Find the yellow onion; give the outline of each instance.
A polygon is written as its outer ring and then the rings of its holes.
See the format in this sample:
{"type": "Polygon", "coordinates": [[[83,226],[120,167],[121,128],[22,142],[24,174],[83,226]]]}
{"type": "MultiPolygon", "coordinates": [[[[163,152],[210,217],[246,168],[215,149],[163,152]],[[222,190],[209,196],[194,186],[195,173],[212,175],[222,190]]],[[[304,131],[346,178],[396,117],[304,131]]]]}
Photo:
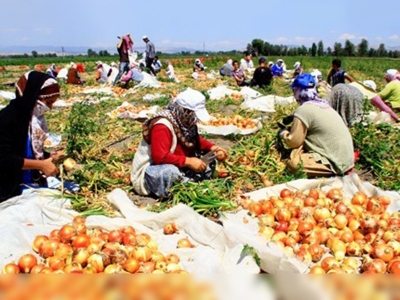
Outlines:
{"type": "Polygon", "coordinates": [[[155,269],[158,270],[162,270],[164,273],[165,268],[166,270],[167,263],[164,261],[157,261],[155,264],[155,269]]]}
{"type": "Polygon", "coordinates": [[[95,270],[97,274],[98,273],[103,272],[106,266],[104,264],[102,255],[98,253],[95,253],[88,257],[88,265],[92,266],[95,270]]]}
{"type": "MultiPolygon", "coordinates": [[[[9,263],[5,265],[2,270],[2,274],[19,274],[20,272],[20,268],[17,264],[13,263],[9,263]]],[[[35,268],[38,265],[33,265],[31,269],[35,268]]]]}
{"type": "Polygon", "coordinates": [[[360,262],[356,259],[353,257],[347,257],[343,260],[342,265],[342,269],[344,265],[345,265],[352,268],[355,271],[359,268],[360,264],[360,262]]]}
{"type": "Polygon", "coordinates": [[[21,256],[18,262],[18,265],[22,273],[29,273],[32,268],[37,264],[37,259],[34,255],[30,254],[26,254],[22,256],[21,256]]]}
{"type": "Polygon", "coordinates": [[[79,273],[82,272],[83,274],[82,269],[83,269],[81,265],[77,262],[72,262],[71,264],[67,264],[64,268],[63,271],[67,274],[75,273],[79,273]]]}
{"type": "Polygon", "coordinates": [[[175,223],[168,223],[164,225],[164,234],[169,235],[171,235],[175,233],[179,232],[177,227],[175,223]]]}
{"type": "Polygon", "coordinates": [[[65,266],[65,259],[62,258],[57,256],[55,256],[48,258],[46,261],[47,266],[48,266],[54,270],[54,271],[63,270],[65,266]]]}
{"type": "Polygon", "coordinates": [[[320,245],[316,244],[311,244],[309,248],[308,247],[308,251],[311,255],[312,259],[313,262],[317,262],[321,260],[322,257],[325,252],[325,251],[320,245]]]}
{"type": "Polygon", "coordinates": [[[320,266],[314,266],[310,268],[309,274],[326,274],[325,270],[320,266]]]}
{"type": "Polygon", "coordinates": [[[122,273],[122,269],[121,265],[117,264],[112,264],[108,265],[104,270],[104,273],[107,274],[117,274],[122,273]]]}
{"type": "Polygon", "coordinates": [[[341,230],[345,228],[348,222],[346,215],[339,214],[334,217],[335,227],[341,230]]]}
{"type": "Polygon", "coordinates": [[[165,273],[178,273],[181,269],[180,265],[179,265],[175,263],[170,263],[166,265],[165,273]]]}
{"type": "Polygon", "coordinates": [[[142,246],[144,247],[136,247],[136,248],[133,253],[133,256],[140,262],[148,262],[151,258],[152,252],[150,248],[146,246],[142,246]]]}
{"type": "Polygon", "coordinates": [[[350,242],[346,247],[346,251],[347,255],[352,256],[361,256],[362,252],[362,248],[361,247],[357,242],[353,241],[354,242],[350,242]]]}
{"type": "Polygon", "coordinates": [[[172,263],[176,263],[177,265],[180,261],[180,257],[175,254],[168,254],[165,258],[165,260],[167,264],[172,263]]]}
{"type": "Polygon", "coordinates": [[[177,248],[191,248],[195,247],[188,238],[183,238],[179,240],[177,244],[177,248]]]}
{"type": "Polygon", "coordinates": [[[332,251],[333,252],[335,257],[338,261],[342,261],[344,259],[346,251],[346,244],[340,240],[336,238],[333,238],[330,246],[328,246],[332,251]]]}
{"type": "Polygon", "coordinates": [[[321,262],[321,267],[323,268],[325,272],[327,272],[333,268],[336,267],[340,267],[340,263],[336,260],[336,258],[332,256],[327,256],[329,257],[325,257],[321,262]]]}
{"type": "Polygon", "coordinates": [[[36,253],[38,253],[40,248],[44,242],[49,240],[49,238],[47,236],[43,235],[40,235],[36,236],[33,243],[32,248],[36,253]]]}
{"type": "Polygon", "coordinates": [[[392,248],[392,247],[382,244],[378,245],[376,245],[373,249],[372,253],[371,253],[374,258],[380,259],[386,263],[387,263],[394,258],[394,252],[392,248]]]}
{"type": "Polygon", "coordinates": [[[151,260],[156,262],[161,261],[165,261],[165,257],[164,254],[160,253],[162,252],[154,251],[156,252],[153,252],[151,256],[151,260]]]}

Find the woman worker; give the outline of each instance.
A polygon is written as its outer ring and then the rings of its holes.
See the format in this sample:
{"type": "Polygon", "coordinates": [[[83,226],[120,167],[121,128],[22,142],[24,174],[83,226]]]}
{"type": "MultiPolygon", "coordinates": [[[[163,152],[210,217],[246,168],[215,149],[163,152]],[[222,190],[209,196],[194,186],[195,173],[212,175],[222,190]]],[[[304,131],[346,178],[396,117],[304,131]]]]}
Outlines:
{"type": "Polygon", "coordinates": [[[197,126],[198,121],[208,121],[210,117],[205,107],[205,96],[196,90],[188,89],[181,93],[163,110],[143,124],[143,139],[135,155],[132,166],[131,181],[136,192],[140,195],[154,195],[161,198],[169,196],[169,190],[173,183],[188,178],[194,180],[211,178],[212,173],[211,168],[204,161],[199,158],[202,152],[216,151],[220,161],[227,157],[226,151],[199,136],[197,126]]]}
{"type": "Polygon", "coordinates": [[[44,185],[42,174],[46,176],[52,176],[58,173],[56,166],[53,163],[53,159],[57,159],[57,155],[51,156],[43,151],[44,142],[47,138],[47,127],[44,115],[46,111],[50,110],[60,94],[60,88],[55,79],[48,75],[40,72],[30,71],[21,77],[16,84],[16,98],[6,107],[0,111],[0,201],[3,201],[14,196],[20,195],[22,191],[21,185],[37,183],[39,185],[44,185]]]}
{"type": "Polygon", "coordinates": [[[299,106],[295,111],[293,124],[291,130],[282,129],[279,135],[288,146],[293,149],[288,163],[288,167],[291,172],[295,172],[302,168],[308,177],[326,177],[345,174],[353,168],[354,160],[354,152],[352,138],[350,133],[339,114],[325,101],[319,98],[315,88],[315,80],[311,74],[306,73],[298,76],[291,85],[296,100],[299,106]]]}

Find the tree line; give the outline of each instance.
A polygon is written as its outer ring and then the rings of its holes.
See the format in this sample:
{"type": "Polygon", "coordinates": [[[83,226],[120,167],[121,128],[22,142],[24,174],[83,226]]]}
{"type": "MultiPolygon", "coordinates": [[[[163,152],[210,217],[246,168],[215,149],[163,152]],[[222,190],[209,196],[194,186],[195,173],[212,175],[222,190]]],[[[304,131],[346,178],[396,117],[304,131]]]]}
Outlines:
{"type": "Polygon", "coordinates": [[[329,56],[341,57],[345,56],[350,57],[383,57],[400,58],[400,51],[396,50],[390,50],[388,51],[382,42],[377,49],[369,47],[369,43],[366,39],[362,39],[360,43],[356,45],[349,40],[346,40],[344,44],[337,42],[334,43],[333,47],[329,47],[325,48],[322,40],[317,43],[312,43],[310,49],[303,45],[298,47],[292,46],[273,44],[270,43],[261,39],[253,39],[252,42],[247,44],[247,51],[255,51],[258,55],[281,56],[302,56],[300,55],[316,57],[329,56]]]}

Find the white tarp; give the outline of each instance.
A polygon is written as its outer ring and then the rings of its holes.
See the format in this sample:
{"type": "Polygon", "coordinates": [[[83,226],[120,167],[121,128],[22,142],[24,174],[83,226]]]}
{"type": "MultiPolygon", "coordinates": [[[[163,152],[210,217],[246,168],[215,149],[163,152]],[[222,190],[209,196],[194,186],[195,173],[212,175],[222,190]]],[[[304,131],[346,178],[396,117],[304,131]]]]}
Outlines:
{"type": "Polygon", "coordinates": [[[142,72],[142,73],[144,77],[142,81],[137,85],[133,88],[146,88],[144,87],[151,88],[161,88],[162,86],[162,85],[156,78],[149,74],[145,72],[142,72]]]}
{"type": "Polygon", "coordinates": [[[64,68],[60,69],[60,70],[57,75],[57,78],[63,79],[67,79],[68,71],[68,69],[67,68],[64,68]]]}
{"type": "Polygon", "coordinates": [[[92,88],[83,90],[83,92],[81,93],[88,94],[99,94],[115,95],[112,89],[112,87],[96,87],[92,88]]]}
{"type": "Polygon", "coordinates": [[[240,92],[244,97],[246,99],[252,99],[257,98],[261,96],[262,96],[262,94],[255,90],[249,87],[242,87],[241,91],[240,92]]]}
{"type": "Polygon", "coordinates": [[[159,107],[160,106],[153,106],[148,109],[141,110],[140,112],[136,113],[132,112],[128,110],[120,112],[119,112],[121,108],[130,107],[134,107],[133,105],[125,101],[119,106],[114,110],[106,114],[108,115],[108,116],[113,118],[128,119],[139,119],[148,118],[152,115],[153,115],[158,111],[159,107]]]}
{"type": "Polygon", "coordinates": [[[4,91],[0,91],[0,97],[5,99],[10,100],[15,99],[15,92],[4,91]]]}
{"type": "Polygon", "coordinates": [[[211,100],[219,100],[227,96],[231,96],[234,93],[240,93],[225,86],[221,85],[220,86],[213,88],[207,91],[207,92],[209,95],[211,100]]]}
{"type": "Polygon", "coordinates": [[[198,124],[198,128],[200,133],[204,133],[218,135],[225,136],[231,134],[246,135],[254,133],[258,131],[262,128],[262,124],[260,120],[258,119],[253,119],[254,123],[255,121],[256,126],[255,128],[247,129],[241,129],[235,125],[229,125],[217,126],[205,125],[200,123],[198,124]]]}
{"type": "Polygon", "coordinates": [[[163,97],[163,95],[159,93],[155,93],[157,94],[145,94],[147,95],[143,96],[143,100],[146,101],[153,101],[162,97],[163,97]]]}
{"type": "Polygon", "coordinates": [[[89,104],[97,104],[103,101],[109,100],[111,98],[109,97],[102,97],[99,99],[88,98],[88,99],[78,97],[74,97],[67,100],[58,99],[53,105],[54,108],[60,108],[73,106],[76,103],[80,103],[85,101],[89,104]]]}
{"type": "Polygon", "coordinates": [[[247,109],[256,110],[264,112],[271,113],[275,112],[275,104],[284,105],[290,104],[295,102],[293,96],[289,97],[282,97],[275,95],[266,95],[268,96],[264,96],[253,99],[251,98],[246,98],[246,100],[241,104],[241,108],[243,109],[247,109]]]}
{"type": "Polygon", "coordinates": [[[356,87],[363,95],[365,97],[369,100],[373,98],[378,94],[375,92],[370,88],[366,86],[360,82],[356,81],[353,82],[349,83],[349,85],[356,87]]]}

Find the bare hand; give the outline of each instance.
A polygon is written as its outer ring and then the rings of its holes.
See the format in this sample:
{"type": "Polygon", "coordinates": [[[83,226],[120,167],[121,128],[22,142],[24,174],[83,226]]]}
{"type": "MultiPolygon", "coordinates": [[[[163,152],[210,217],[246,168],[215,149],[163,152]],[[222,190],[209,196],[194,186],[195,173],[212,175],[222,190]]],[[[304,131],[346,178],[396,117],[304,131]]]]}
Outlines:
{"type": "Polygon", "coordinates": [[[216,154],[218,162],[219,161],[223,161],[227,159],[228,155],[226,150],[222,148],[217,146],[213,146],[211,149],[211,150],[215,150],[215,154],[216,154]]]}
{"type": "Polygon", "coordinates": [[[198,158],[194,157],[187,157],[186,159],[185,166],[189,167],[191,169],[196,172],[203,172],[206,170],[206,166],[205,162],[198,158]]]}
{"type": "Polygon", "coordinates": [[[52,161],[57,161],[65,157],[65,152],[63,151],[59,151],[51,153],[51,158],[54,160],[52,161]]]}
{"type": "Polygon", "coordinates": [[[42,166],[41,164],[40,171],[41,171],[47,176],[53,176],[58,174],[58,170],[54,164],[53,163],[53,158],[51,157],[42,161],[42,166]]]}

